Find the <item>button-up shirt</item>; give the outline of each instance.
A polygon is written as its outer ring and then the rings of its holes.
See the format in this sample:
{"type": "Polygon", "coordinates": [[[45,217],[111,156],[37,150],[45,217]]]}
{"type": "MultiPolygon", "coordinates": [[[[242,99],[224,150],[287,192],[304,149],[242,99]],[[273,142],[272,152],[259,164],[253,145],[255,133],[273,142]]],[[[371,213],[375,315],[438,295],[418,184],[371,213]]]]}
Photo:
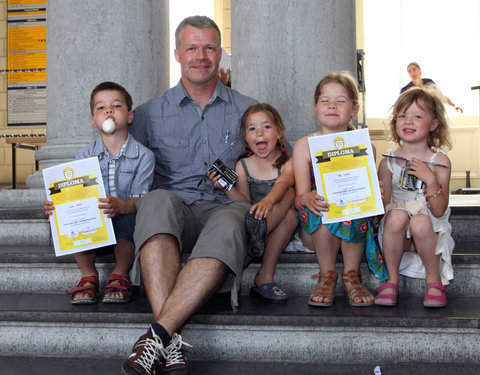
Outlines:
{"type": "Polygon", "coordinates": [[[158,97],[138,107],[135,111],[133,124],[129,129],[137,140],[153,151],[156,160],[155,167],[154,189],[160,188],[173,191],[187,204],[200,200],[227,202],[228,200],[222,190],[213,188],[213,184],[204,177],[214,161],[219,157],[227,167],[234,168],[237,159],[244,151],[244,140],[240,130],[240,119],[247,108],[252,104],[253,100],[225,86],[219,80],[210,101],[202,111],[188,95],[181,82],[158,97]]]}
{"type": "Polygon", "coordinates": [[[129,134],[127,139],[121,151],[116,156],[111,156],[106,149],[100,137],[91,143],[77,154],[76,159],[78,160],[90,157],[98,157],[101,172],[106,194],[112,195],[122,200],[127,201],[132,197],[141,197],[146,194],[149,190],[153,180],[154,158],[152,152],[138,142],[129,134]]]}

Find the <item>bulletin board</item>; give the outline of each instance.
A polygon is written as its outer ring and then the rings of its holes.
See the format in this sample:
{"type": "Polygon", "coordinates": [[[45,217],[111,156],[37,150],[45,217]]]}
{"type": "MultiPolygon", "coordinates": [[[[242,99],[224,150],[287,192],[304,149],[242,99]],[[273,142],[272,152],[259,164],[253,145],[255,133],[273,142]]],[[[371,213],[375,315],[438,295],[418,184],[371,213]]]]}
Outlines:
{"type": "Polygon", "coordinates": [[[46,125],[46,0],[8,0],[7,17],[7,89],[8,103],[7,126],[27,126],[46,125]]]}

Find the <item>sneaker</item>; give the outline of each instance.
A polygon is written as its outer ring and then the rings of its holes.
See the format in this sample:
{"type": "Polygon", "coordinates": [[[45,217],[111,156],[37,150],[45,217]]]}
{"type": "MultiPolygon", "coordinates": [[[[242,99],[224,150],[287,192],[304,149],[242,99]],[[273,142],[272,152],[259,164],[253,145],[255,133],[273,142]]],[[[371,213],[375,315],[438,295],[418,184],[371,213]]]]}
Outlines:
{"type": "Polygon", "coordinates": [[[284,253],[296,253],[298,251],[296,247],[295,246],[294,240],[292,239],[285,248],[284,251],[284,253]]]}
{"type": "Polygon", "coordinates": [[[295,248],[297,252],[304,253],[315,253],[315,250],[312,250],[305,247],[302,242],[297,232],[294,236],[293,241],[292,240],[294,249],[295,248]]]}
{"type": "Polygon", "coordinates": [[[132,352],[128,358],[124,363],[122,369],[122,375],[155,375],[157,367],[161,366],[166,351],[159,336],[153,333],[153,336],[147,333],[140,337],[133,347],[132,352]]]}
{"type": "Polygon", "coordinates": [[[193,347],[187,343],[182,340],[181,335],[174,333],[171,342],[165,350],[165,362],[161,369],[159,373],[162,374],[166,374],[185,375],[189,374],[189,368],[188,363],[183,346],[193,347]]]}
{"type": "Polygon", "coordinates": [[[312,250],[305,247],[300,239],[296,233],[284,250],[284,253],[315,253],[315,250],[312,250]]]}

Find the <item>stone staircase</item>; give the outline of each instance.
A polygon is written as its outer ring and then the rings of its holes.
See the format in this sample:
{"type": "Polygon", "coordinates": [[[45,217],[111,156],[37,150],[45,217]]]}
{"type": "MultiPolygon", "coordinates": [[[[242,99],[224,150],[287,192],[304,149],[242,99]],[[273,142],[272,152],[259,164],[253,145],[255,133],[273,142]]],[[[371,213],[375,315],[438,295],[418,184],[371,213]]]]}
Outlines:
{"type": "MultiPolygon", "coordinates": [[[[443,309],[425,309],[422,305],[424,283],[420,280],[402,279],[399,306],[392,308],[377,307],[351,308],[343,294],[341,281],[337,285],[335,305],[331,308],[316,308],[308,306],[306,301],[316,282],[310,277],[319,271],[315,256],[311,254],[282,254],[276,273],[276,281],[290,296],[285,303],[270,303],[249,297],[248,292],[259,264],[254,262],[245,270],[241,285],[240,308],[234,313],[231,308],[228,295],[216,295],[189,320],[181,332],[184,340],[194,346],[188,352],[188,358],[193,361],[192,373],[207,374],[228,372],[232,375],[248,372],[261,374],[316,373],[319,367],[332,370],[323,373],[372,373],[375,364],[392,370],[387,374],[396,374],[395,369],[409,370],[413,364],[424,373],[442,373],[440,369],[454,369],[459,373],[480,373],[480,343],[478,339],[480,316],[480,214],[478,197],[468,198],[451,197],[452,213],[451,220],[456,247],[454,256],[455,280],[448,288],[449,306],[443,309]]],[[[71,256],[55,257],[50,241],[49,226],[42,212],[43,190],[1,190],[0,195],[0,363],[0,374],[12,374],[22,366],[44,363],[48,370],[28,373],[66,373],[48,366],[64,364],[72,375],[77,365],[82,373],[101,374],[116,373],[136,340],[151,323],[152,315],[144,293],[139,288],[128,305],[113,305],[72,306],[64,290],[76,285],[81,274],[71,256]],[[78,363],[98,363],[97,370],[86,371],[78,363]],[[13,362],[16,369],[9,372],[13,362]]],[[[104,251],[97,259],[103,285],[113,267],[113,254],[104,251]]],[[[380,284],[362,263],[362,275],[367,286],[373,290],[380,284]]],[[[341,273],[342,265],[340,256],[337,268],[341,273]]]]}

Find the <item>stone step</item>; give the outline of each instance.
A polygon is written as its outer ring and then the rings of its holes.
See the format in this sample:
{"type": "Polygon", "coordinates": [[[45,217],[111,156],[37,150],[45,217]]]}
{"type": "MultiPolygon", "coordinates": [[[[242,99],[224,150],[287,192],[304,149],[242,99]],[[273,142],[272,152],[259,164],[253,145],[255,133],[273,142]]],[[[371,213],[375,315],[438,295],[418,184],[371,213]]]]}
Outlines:
{"type": "MultiPolygon", "coordinates": [[[[451,375],[455,373],[465,375],[478,375],[480,371],[480,365],[475,364],[455,363],[394,363],[388,362],[365,364],[339,364],[284,362],[277,363],[265,362],[251,362],[243,361],[239,362],[225,361],[193,361],[189,360],[190,375],[243,375],[248,374],[259,375],[284,375],[296,373],[303,375],[337,375],[372,374],[378,365],[382,374],[394,375],[419,374],[451,375]]],[[[31,375],[34,367],[36,375],[54,375],[67,373],[71,375],[118,375],[124,360],[123,358],[69,358],[47,357],[22,357],[0,356],[0,368],[2,368],[2,375],[31,375]]]]}
{"type": "MultiPolygon", "coordinates": [[[[52,244],[49,224],[43,212],[43,201],[46,197],[44,189],[21,189],[19,190],[0,190],[0,201],[3,205],[0,209],[0,244],[9,245],[26,246],[47,245],[52,244]]],[[[480,198],[476,195],[450,195],[450,200],[451,214],[450,221],[452,225],[452,237],[457,242],[480,242],[480,198]]]]}
{"type": "MultiPolygon", "coordinates": [[[[421,363],[458,363],[480,365],[480,342],[478,338],[480,297],[449,296],[449,306],[441,309],[427,309],[422,306],[422,297],[401,293],[398,306],[391,308],[375,306],[360,308],[351,307],[344,297],[336,297],[334,306],[330,308],[317,308],[307,305],[307,296],[295,296],[283,303],[272,303],[248,297],[241,297],[238,311],[232,312],[228,295],[217,295],[188,320],[182,331],[183,340],[194,346],[186,352],[190,360],[246,362],[292,362],[342,364],[421,363]]],[[[32,356],[92,358],[126,358],[136,340],[146,329],[153,319],[146,297],[135,295],[131,303],[123,305],[106,305],[72,306],[67,295],[3,295],[0,299],[0,356],[32,356]]]]}
{"type": "MultiPolygon", "coordinates": [[[[55,257],[52,246],[19,247],[15,246],[0,246],[0,293],[65,293],[65,289],[73,289],[82,275],[72,256],[55,257]]],[[[299,253],[289,254],[283,253],[280,258],[275,275],[276,282],[289,295],[309,295],[317,282],[310,277],[318,272],[318,263],[314,254],[305,254],[299,253]]],[[[475,243],[457,244],[453,257],[455,278],[448,288],[450,294],[475,295],[480,296],[480,244],[475,243]]],[[[113,268],[114,257],[110,250],[99,251],[97,262],[102,288],[113,268]]],[[[254,261],[245,269],[241,282],[241,294],[248,295],[256,273],[260,265],[258,261],[254,261]]],[[[424,281],[419,279],[402,278],[400,289],[411,294],[422,295],[424,291],[424,281]]],[[[363,262],[361,268],[362,276],[365,284],[372,292],[379,286],[380,282],[368,269],[367,265],[363,262]]],[[[341,275],[343,265],[341,256],[338,256],[337,271],[341,275]]],[[[341,279],[340,277],[335,294],[343,294],[341,279]]]]}

